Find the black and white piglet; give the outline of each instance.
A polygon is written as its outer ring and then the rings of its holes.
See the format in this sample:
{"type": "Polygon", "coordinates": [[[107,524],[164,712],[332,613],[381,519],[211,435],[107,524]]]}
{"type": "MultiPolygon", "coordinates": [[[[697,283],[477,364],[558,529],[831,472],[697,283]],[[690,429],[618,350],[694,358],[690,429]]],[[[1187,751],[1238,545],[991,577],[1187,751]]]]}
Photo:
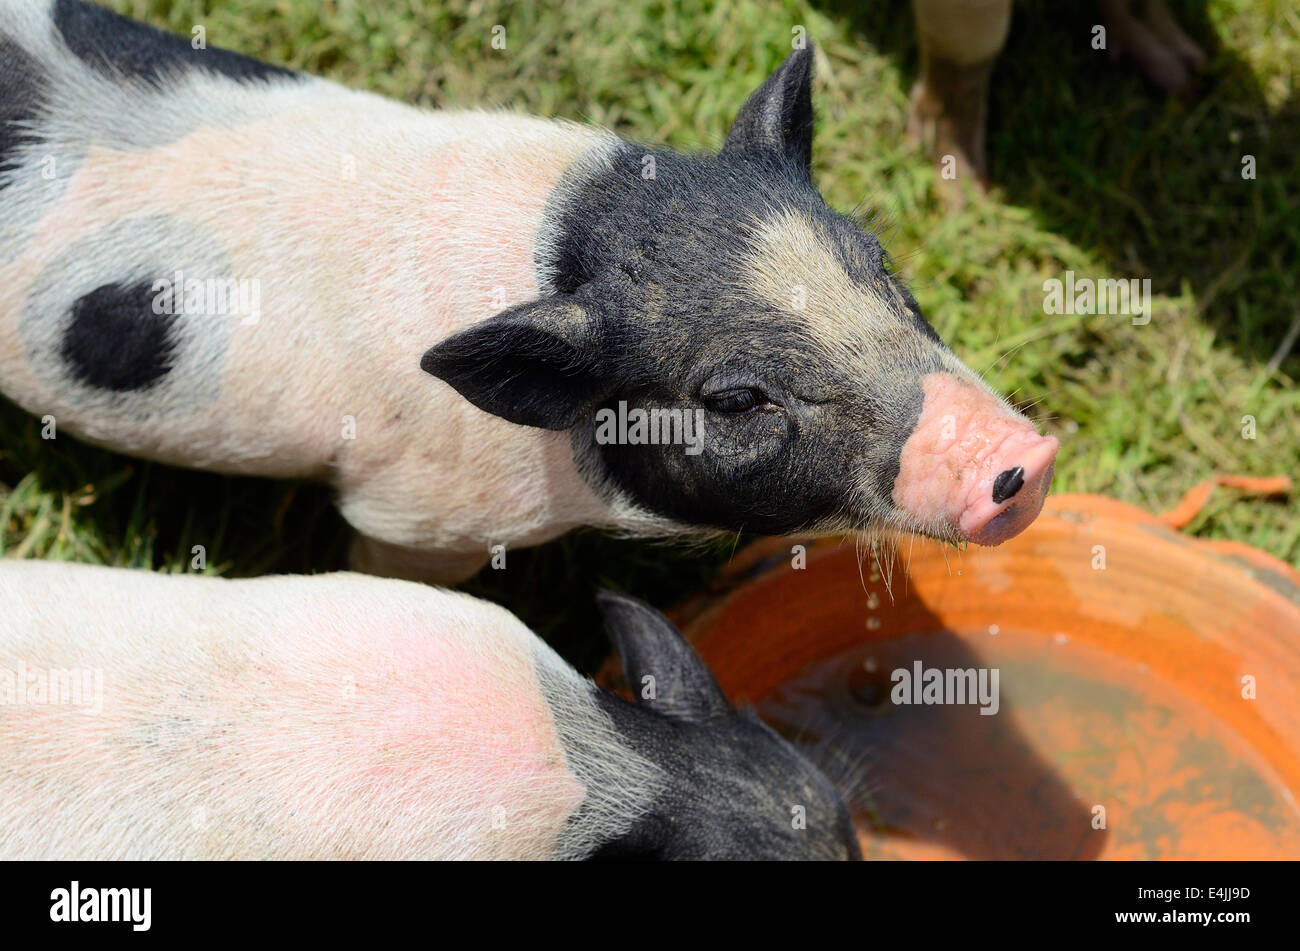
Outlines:
{"type": "Polygon", "coordinates": [[[448,581],[473,573],[493,547],[538,544],[582,524],[640,536],[743,530],[773,534],[903,530],[994,545],[1024,529],[1042,507],[1058,445],[989,390],[940,340],[891,269],[877,239],[828,207],[812,183],[811,48],[794,52],[743,106],[719,155],[685,155],[627,142],[599,128],[501,113],[425,111],[165,34],[80,0],[0,0],[0,392],[86,441],[152,459],[225,472],[327,479],[358,536],[353,565],[373,572],[448,581]]]}
{"type": "Polygon", "coordinates": [[[500,606],[429,586],[351,574],[233,581],[54,563],[6,561],[0,572],[0,859],[655,858],[857,858],[859,849],[844,804],[820,771],[751,714],[732,710],[706,667],[666,618],[634,598],[602,594],[601,608],[640,700],[634,705],[601,692],[500,606]]]}

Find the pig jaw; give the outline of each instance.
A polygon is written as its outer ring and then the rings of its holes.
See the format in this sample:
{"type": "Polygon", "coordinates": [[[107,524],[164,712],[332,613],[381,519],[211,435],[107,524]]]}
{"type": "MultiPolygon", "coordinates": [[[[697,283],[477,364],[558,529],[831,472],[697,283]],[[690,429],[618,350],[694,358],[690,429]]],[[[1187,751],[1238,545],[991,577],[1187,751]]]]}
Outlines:
{"type": "Polygon", "coordinates": [[[924,400],[919,420],[900,452],[898,472],[891,499],[907,520],[934,537],[962,539],[981,545],[999,545],[1023,531],[1039,514],[1050,485],[1059,442],[1053,437],[1039,435],[1028,420],[1014,413],[976,381],[946,372],[934,372],[921,378],[924,400]]]}

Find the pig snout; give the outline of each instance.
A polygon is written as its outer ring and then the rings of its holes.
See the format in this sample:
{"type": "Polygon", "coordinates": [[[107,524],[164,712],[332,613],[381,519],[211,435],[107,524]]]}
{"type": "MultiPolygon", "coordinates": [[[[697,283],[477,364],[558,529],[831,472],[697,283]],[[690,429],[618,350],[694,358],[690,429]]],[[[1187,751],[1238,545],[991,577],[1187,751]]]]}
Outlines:
{"type": "Polygon", "coordinates": [[[901,449],[892,498],[895,504],[930,533],[940,537],[953,536],[981,545],[999,545],[1023,531],[1040,512],[1051,483],[1058,442],[1054,437],[1040,435],[1028,420],[1015,414],[981,386],[949,373],[937,372],[922,377],[924,401],[917,424],[901,449]]]}

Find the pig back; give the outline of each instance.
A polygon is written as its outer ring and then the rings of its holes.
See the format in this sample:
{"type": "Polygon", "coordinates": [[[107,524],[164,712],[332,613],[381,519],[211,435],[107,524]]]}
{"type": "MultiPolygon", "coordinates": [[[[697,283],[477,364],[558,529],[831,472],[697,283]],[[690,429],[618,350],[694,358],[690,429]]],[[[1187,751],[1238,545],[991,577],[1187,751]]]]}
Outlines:
{"type": "Polygon", "coordinates": [[[59,3],[0,9],[0,38],[6,58],[20,60],[22,79],[0,83],[0,119],[12,111],[19,120],[0,147],[0,390],[33,413],[53,416],[63,430],[110,448],[174,464],[270,476],[324,476],[382,464],[394,454],[390,421],[405,417],[402,439],[449,402],[418,369],[421,353],[447,334],[538,295],[533,254],[545,199],[570,161],[609,134],[505,114],[429,112],[216,51],[175,62],[166,59],[164,35],[115,18],[97,26],[121,31],[118,59],[106,66],[102,44],[59,21],[59,11],[86,5],[59,3]],[[376,439],[347,438],[349,423],[376,439]]]}
{"type": "Polygon", "coordinates": [[[120,859],[197,858],[542,858],[554,853],[564,825],[585,797],[583,784],[573,776],[538,679],[536,638],[506,611],[468,597],[419,585],[348,575],[308,578],[277,577],[238,582],[32,562],[0,565],[0,782],[0,854],[5,858],[120,859]]]}

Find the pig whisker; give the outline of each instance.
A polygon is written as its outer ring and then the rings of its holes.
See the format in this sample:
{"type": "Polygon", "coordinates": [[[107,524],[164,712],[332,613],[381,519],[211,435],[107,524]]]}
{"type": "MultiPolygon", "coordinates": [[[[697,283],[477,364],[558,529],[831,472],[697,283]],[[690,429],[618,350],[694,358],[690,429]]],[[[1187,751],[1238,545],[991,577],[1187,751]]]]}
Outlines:
{"type": "Polygon", "coordinates": [[[742,535],[741,530],[734,533],[731,549],[728,555],[728,561],[732,560],[734,557],[742,535]]]}
{"type": "Polygon", "coordinates": [[[874,814],[876,794],[882,787],[880,780],[873,775],[872,768],[873,762],[871,758],[872,752],[870,748],[865,748],[850,759],[839,764],[841,776],[836,788],[842,790],[842,795],[851,811],[865,811],[874,814]]]}
{"type": "Polygon", "coordinates": [[[878,781],[873,781],[870,758],[873,752],[871,745],[862,743],[860,735],[848,724],[816,708],[797,720],[782,731],[833,784],[852,812],[856,806],[872,811],[872,792],[880,787],[878,781]]]}
{"type": "Polygon", "coordinates": [[[863,557],[862,546],[863,536],[860,534],[854,536],[855,544],[855,558],[857,565],[861,586],[864,593],[868,593],[867,581],[863,572],[863,557]]]}
{"type": "MultiPolygon", "coordinates": [[[[827,740],[828,751],[814,759],[814,763],[819,766],[842,796],[852,813],[857,808],[871,809],[872,791],[877,787],[870,775],[870,750],[864,750],[845,757],[847,744],[827,740]]],[[[846,733],[850,732],[842,727],[837,732],[846,733]]],[[[851,733],[848,738],[852,741],[851,733]]]]}
{"type": "Polygon", "coordinates": [[[884,582],[887,592],[892,604],[894,600],[892,588],[893,558],[891,550],[891,556],[888,568],[886,568],[882,565],[879,553],[879,547],[877,541],[873,540],[871,544],[871,549],[873,560],[884,582]]]}
{"type": "Polygon", "coordinates": [[[813,760],[840,793],[851,812],[862,811],[874,813],[874,795],[881,787],[880,781],[872,772],[872,747],[868,744],[862,744],[858,735],[847,725],[835,722],[826,736],[817,743],[813,760]]]}
{"type": "Polygon", "coordinates": [[[870,545],[870,537],[868,532],[864,530],[854,533],[855,555],[861,588],[864,593],[869,595],[869,583],[863,571],[863,565],[867,555],[863,544],[870,545]]]}
{"type": "Polygon", "coordinates": [[[990,363],[984,370],[978,374],[982,380],[988,372],[1001,364],[1016,353],[1031,341],[1025,340],[1007,350],[1000,356],[990,363]]]}

